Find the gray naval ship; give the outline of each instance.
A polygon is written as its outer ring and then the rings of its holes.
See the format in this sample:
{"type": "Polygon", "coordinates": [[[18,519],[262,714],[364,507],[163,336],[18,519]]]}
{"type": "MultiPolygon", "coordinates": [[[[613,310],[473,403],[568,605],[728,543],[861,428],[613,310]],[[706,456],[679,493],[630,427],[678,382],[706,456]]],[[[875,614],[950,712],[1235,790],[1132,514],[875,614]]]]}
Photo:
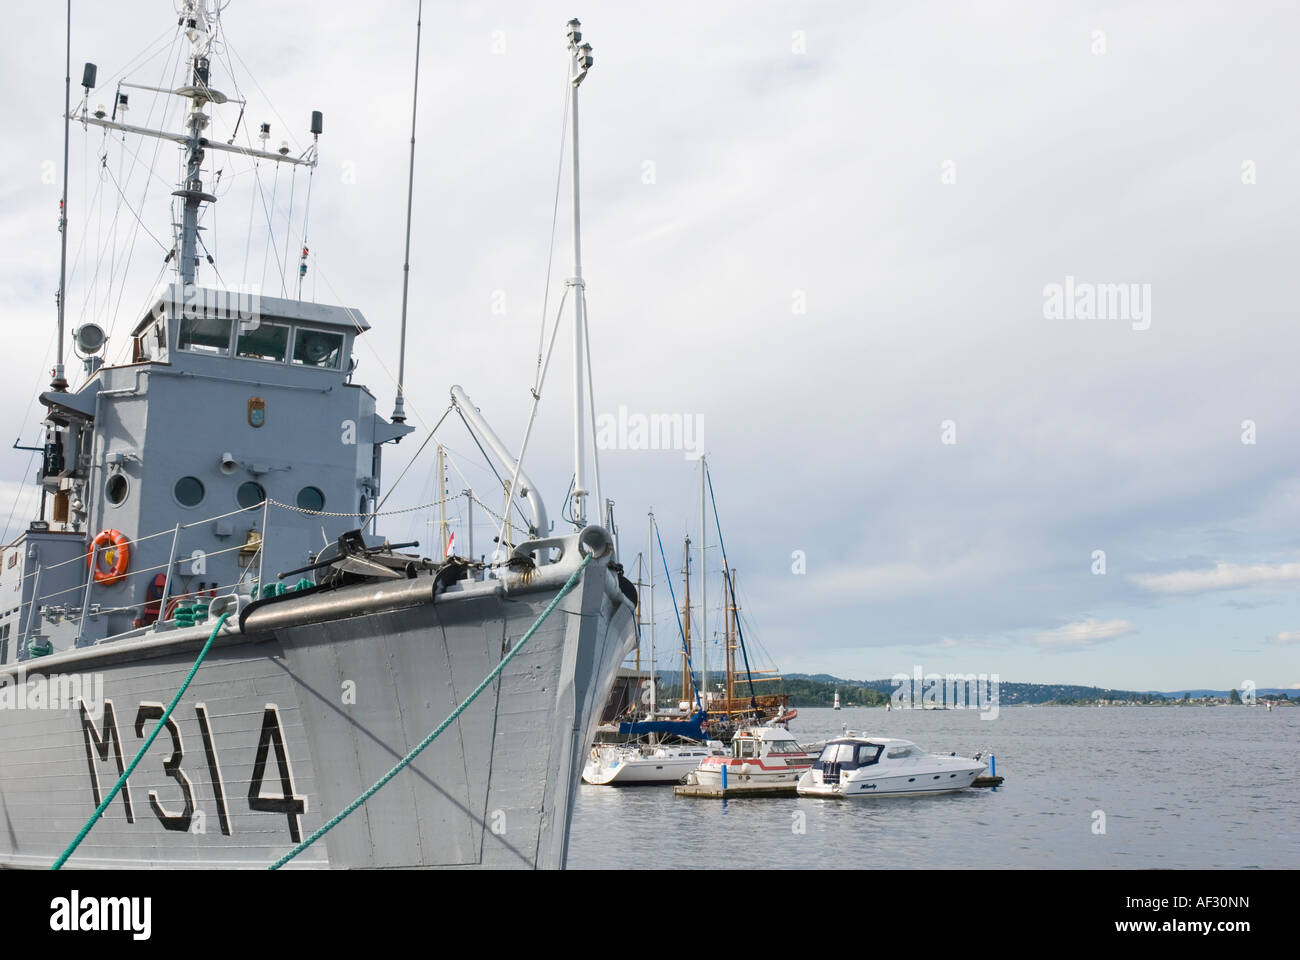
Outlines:
{"type": "MultiPolygon", "coordinates": [[[[50,868],[108,794],[176,694],[223,612],[229,615],[161,734],[66,864],[71,867],[257,868],[270,865],[355,799],[450,715],[515,647],[586,561],[574,585],[505,668],[433,743],[378,793],[289,863],[289,867],[564,867],[574,794],[598,716],[620,662],[635,643],[635,589],[622,574],[607,527],[587,522],[580,465],[570,533],[553,533],[535,486],[506,454],[507,498],[528,503],[528,532],[488,561],[453,555],[432,560],[378,537],[382,454],[413,429],[403,422],[400,380],[394,419],[377,415],[375,395],[353,379],[352,348],[369,327],[359,310],[282,297],[247,298],[200,284],[200,212],[216,198],[204,188],[206,158],[219,151],[266,163],[315,164],[316,143],[303,156],[206,139],[207,112],[230,99],[210,84],[209,51],[219,24],[203,0],[186,0],[181,13],[179,43],[188,42],[188,84],[166,93],[188,100],[183,132],[150,131],[83,105],[67,110],[72,122],[179,143],[184,169],[174,202],[180,211],[172,257],[177,273],[131,330],[130,362],[104,363],[102,327],[86,323],[73,336],[88,376],[75,391],[64,378],[62,288],[58,357],[50,389],[39,396],[45,414],[39,472],[40,516],[0,554],[0,866],[50,868]]],[[[573,95],[592,60],[574,21],[569,29],[573,95]]],[[[462,411],[493,449],[504,450],[458,388],[462,411]]],[[[82,83],[89,98],[96,69],[88,63],[82,83]]]]}

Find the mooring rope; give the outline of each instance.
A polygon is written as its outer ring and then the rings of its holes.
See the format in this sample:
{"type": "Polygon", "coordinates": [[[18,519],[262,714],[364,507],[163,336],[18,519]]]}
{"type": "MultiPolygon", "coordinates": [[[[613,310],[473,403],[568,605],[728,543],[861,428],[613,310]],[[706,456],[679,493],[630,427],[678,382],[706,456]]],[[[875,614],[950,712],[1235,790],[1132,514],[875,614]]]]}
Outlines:
{"type": "Polygon", "coordinates": [[[114,799],[168,721],[222,628],[231,613],[222,613],[180,688],[164,712],[157,724],[131,762],[72,842],[50,868],[55,871],[59,870],[84,839],[114,799]]]}
{"type": "Polygon", "coordinates": [[[585,569],[593,559],[594,554],[588,554],[542,613],[503,659],[446,719],[381,778],[339,813],[267,869],[277,870],[309,847],[363,804],[403,769],[441,734],[488,686],[523,647],[564,597],[570,592],[585,569]]]}

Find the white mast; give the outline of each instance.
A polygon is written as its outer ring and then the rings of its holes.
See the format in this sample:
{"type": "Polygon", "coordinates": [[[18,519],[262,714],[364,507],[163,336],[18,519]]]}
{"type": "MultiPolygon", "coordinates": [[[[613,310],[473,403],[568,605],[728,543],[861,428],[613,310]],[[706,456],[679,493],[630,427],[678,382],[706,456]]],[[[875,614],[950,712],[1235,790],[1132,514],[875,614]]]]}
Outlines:
{"type": "MultiPolygon", "coordinates": [[[[410,244],[413,207],[413,188],[416,136],[416,123],[418,115],[418,87],[420,46],[422,26],[422,0],[419,1],[417,12],[416,48],[408,181],[408,197],[402,291],[398,380],[394,411],[391,418],[393,422],[404,423],[406,418],[404,406],[405,360],[408,295],[410,267],[410,244]]],[[[444,528],[444,551],[446,532],[444,528]]]]}
{"type": "Polygon", "coordinates": [[[568,22],[569,49],[572,56],[570,103],[572,130],[572,191],[574,263],[573,276],[565,283],[574,288],[574,449],[575,471],[573,498],[573,517],[576,525],[582,527],[586,521],[585,457],[583,380],[585,345],[584,326],[584,285],[581,270],[578,89],[593,61],[590,44],[582,42],[581,22],[575,18],[568,22]]]}
{"type": "MultiPolygon", "coordinates": [[[[63,179],[63,186],[59,211],[59,227],[61,245],[60,277],[57,298],[57,314],[58,320],[56,360],[52,375],[51,388],[56,391],[65,391],[68,385],[65,377],[64,362],[65,308],[66,293],[67,209],[70,121],[70,92],[71,0],[68,0],[66,44],[63,179]]],[[[88,80],[92,87],[95,73],[93,66],[87,63],[83,77],[83,86],[88,80]]],[[[44,515],[44,494],[42,494],[42,518],[44,515]]]]}

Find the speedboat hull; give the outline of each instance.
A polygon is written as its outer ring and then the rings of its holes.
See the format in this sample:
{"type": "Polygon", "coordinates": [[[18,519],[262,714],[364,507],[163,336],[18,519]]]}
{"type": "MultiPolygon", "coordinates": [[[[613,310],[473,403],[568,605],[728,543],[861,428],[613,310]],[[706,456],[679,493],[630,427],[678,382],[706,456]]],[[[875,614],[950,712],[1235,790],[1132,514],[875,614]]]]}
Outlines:
{"type": "Polygon", "coordinates": [[[820,772],[810,770],[801,776],[797,789],[798,795],[827,797],[856,798],[890,796],[916,796],[947,793],[967,789],[986,768],[983,764],[959,769],[946,768],[936,773],[932,770],[914,771],[889,775],[849,777],[838,783],[825,783],[820,772]]]}
{"type": "Polygon", "coordinates": [[[969,788],[986,769],[986,764],[978,760],[952,755],[926,754],[912,742],[886,738],[867,738],[850,735],[827,744],[819,758],[799,779],[797,793],[802,796],[849,798],[862,798],[888,796],[915,796],[948,793],[969,788]]]}
{"type": "Polygon", "coordinates": [[[710,755],[710,749],[702,746],[687,748],[647,748],[643,749],[594,748],[582,774],[582,779],[589,784],[620,786],[630,785],[675,784],[692,771],[704,759],[710,755]]]}

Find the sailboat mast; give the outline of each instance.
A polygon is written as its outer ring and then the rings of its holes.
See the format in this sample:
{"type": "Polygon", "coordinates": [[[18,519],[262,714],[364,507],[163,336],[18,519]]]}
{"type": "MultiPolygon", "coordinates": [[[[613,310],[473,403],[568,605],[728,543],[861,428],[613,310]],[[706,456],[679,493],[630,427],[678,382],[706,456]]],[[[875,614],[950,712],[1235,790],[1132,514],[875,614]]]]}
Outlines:
{"type": "Polygon", "coordinates": [[[735,667],[734,658],[735,647],[734,642],[735,631],[734,626],[735,615],[734,594],[734,574],[726,568],[724,563],[723,572],[724,580],[729,586],[729,598],[725,598],[727,615],[726,630],[726,695],[728,702],[728,715],[731,713],[731,701],[734,696],[734,671],[735,667]]]}
{"type": "MultiPolygon", "coordinates": [[[[404,377],[410,261],[410,248],[413,202],[413,187],[415,156],[419,66],[422,23],[422,0],[420,0],[417,10],[417,30],[410,146],[410,157],[408,177],[408,198],[400,323],[399,370],[394,410],[391,418],[393,422],[402,423],[406,418],[404,408],[404,377]]],[[[445,528],[443,549],[445,553],[445,528]]]]}
{"type": "Polygon", "coordinates": [[[574,351],[573,384],[574,462],[573,519],[578,528],[586,524],[586,509],[584,419],[585,408],[583,389],[585,346],[585,290],[581,268],[579,135],[578,89],[593,61],[590,44],[582,42],[581,23],[575,18],[568,22],[569,49],[572,57],[572,74],[570,80],[570,103],[572,146],[572,197],[574,266],[572,275],[565,284],[574,288],[574,320],[573,337],[574,351]]]}
{"type": "Polygon", "coordinates": [[[688,535],[685,539],[685,587],[683,621],[684,642],[683,647],[683,666],[681,684],[682,700],[688,700],[687,689],[688,682],[693,682],[690,673],[691,630],[690,571],[690,540],[688,535]]]}
{"type": "Polygon", "coordinates": [[[647,552],[651,560],[649,567],[649,611],[650,643],[650,666],[651,680],[650,719],[654,720],[657,710],[657,684],[655,650],[654,574],[654,566],[653,557],[655,530],[653,511],[649,511],[649,527],[647,552]]]}
{"type": "Polygon", "coordinates": [[[635,669],[640,680],[641,664],[641,628],[643,624],[641,619],[642,571],[642,556],[639,552],[637,560],[637,601],[635,615],[638,628],[637,635],[637,643],[635,653],[635,669]]]}
{"type": "Polygon", "coordinates": [[[701,523],[701,536],[700,548],[701,558],[701,583],[700,587],[701,601],[701,638],[702,642],[701,661],[702,674],[701,687],[707,702],[709,687],[707,654],[709,638],[707,619],[708,606],[707,601],[707,561],[706,550],[707,538],[705,484],[705,458],[700,456],[701,523]]]}

